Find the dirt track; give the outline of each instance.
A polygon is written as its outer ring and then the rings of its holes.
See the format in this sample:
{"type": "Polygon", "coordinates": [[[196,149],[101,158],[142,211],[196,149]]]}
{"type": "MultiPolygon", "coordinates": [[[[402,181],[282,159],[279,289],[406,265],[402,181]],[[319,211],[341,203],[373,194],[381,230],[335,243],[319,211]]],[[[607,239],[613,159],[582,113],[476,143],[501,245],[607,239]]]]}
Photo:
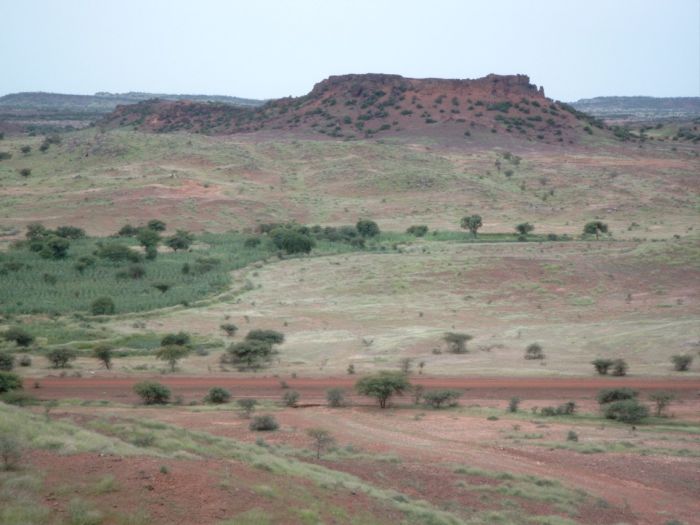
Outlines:
{"type": "MultiPolygon", "coordinates": [[[[445,388],[464,390],[462,400],[491,399],[505,400],[517,396],[527,399],[576,399],[580,400],[593,399],[599,389],[615,387],[627,387],[643,391],[666,390],[674,392],[679,399],[695,399],[700,392],[700,379],[636,378],[591,377],[587,378],[496,378],[481,377],[461,378],[413,376],[412,382],[431,389],[445,388]]],[[[349,376],[333,378],[306,378],[272,377],[250,378],[157,376],[149,378],[163,383],[172,389],[174,395],[180,395],[186,400],[201,399],[213,385],[230,389],[235,397],[252,396],[262,399],[269,398],[279,399],[282,380],[300,393],[304,403],[325,403],[325,391],[338,386],[351,392],[358,376],[349,376]]],[[[58,377],[46,377],[38,380],[41,389],[33,389],[34,380],[25,380],[25,388],[32,389],[36,396],[42,399],[78,398],[89,400],[138,401],[132,389],[134,384],[147,378],[119,378],[97,377],[86,378],[58,377]]]]}

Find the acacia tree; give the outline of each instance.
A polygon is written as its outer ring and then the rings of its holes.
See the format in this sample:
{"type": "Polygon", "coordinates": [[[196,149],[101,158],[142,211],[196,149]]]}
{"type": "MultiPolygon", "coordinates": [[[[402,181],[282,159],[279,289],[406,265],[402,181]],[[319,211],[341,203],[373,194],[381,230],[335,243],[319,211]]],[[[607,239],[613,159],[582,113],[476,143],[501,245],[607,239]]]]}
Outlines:
{"type": "Polygon", "coordinates": [[[145,249],[147,259],[155,259],[157,256],[157,247],[161,240],[160,234],[156,230],[149,228],[141,228],[137,235],[137,240],[145,249]]]}
{"type": "Polygon", "coordinates": [[[174,372],[178,361],[186,356],[190,353],[190,347],[182,345],[167,345],[159,348],[156,352],[156,358],[167,362],[170,366],[171,371],[174,372]]]}
{"type": "Polygon", "coordinates": [[[481,215],[473,214],[475,215],[466,216],[461,219],[460,223],[460,227],[464,229],[468,229],[472,234],[475,239],[477,236],[477,231],[482,227],[483,223],[481,215]]]}
{"type": "Polygon", "coordinates": [[[363,237],[373,237],[379,234],[380,230],[376,222],[370,220],[364,219],[360,219],[356,224],[356,228],[359,234],[363,237]]]}
{"type": "Polygon", "coordinates": [[[410,388],[411,386],[406,375],[401,372],[382,371],[373,375],[361,378],[356,384],[355,387],[358,393],[370,397],[374,397],[378,401],[380,408],[384,409],[392,395],[399,395],[410,388]]]}
{"type": "Polygon", "coordinates": [[[676,397],[672,392],[660,391],[658,392],[654,392],[649,395],[649,399],[655,403],[655,415],[660,418],[665,410],[676,397]]]}
{"type": "Polygon", "coordinates": [[[270,362],[273,356],[276,352],[271,344],[265,341],[252,339],[230,345],[227,350],[228,354],[228,361],[240,370],[244,370],[248,369],[253,370],[261,368],[270,362]]]}
{"type": "Polygon", "coordinates": [[[170,248],[174,251],[181,250],[187,250],[191,245],[194,240],[194,235],[184,230],[177,230],[175,234],[165,239],[164,244],[170,248]]]}
{"type": "Polygon", "coordinates": [[[113,354],[113,350],[110,344],[98,344],[93,350],[93,356],[97,359],[102,362],[107,370],[111,370],[111,363],[113,354]]]}
{"type": "Polygon", "coordinates": [[[329,431],[322,428],[311,428],[307,430],[307,434],[312,440],[312,445],[315,450],[317,459],[321,459],[321,453],[331,447],[335,443],[335,439],[331,435],[329,431]]]}
{"type": "Polygon", "coordinates": [[[603,233],[607,234],[609,232],[608,225],[600,221],[591,221],[586,223],[584,227],[584,234],[595,235],[597,240],[599,239],[599,234],[603,233]]]}
{"type": "Polygon", "coordinates": [[[525,236],[534,231],[535,227],[535,226],[527,222],[526,222],[516,225],[515,228],[516,232],[521,236],[525,236]]]}
{"type": "Polygon", "coordinates": [[[464,333],[460,333],[448,332],[443,336],[443,340],[447,343],[449,351],[453,353],[460,354],[468,352],[466,344],[469,341],[473,339],[473,336],[464,333]]]}

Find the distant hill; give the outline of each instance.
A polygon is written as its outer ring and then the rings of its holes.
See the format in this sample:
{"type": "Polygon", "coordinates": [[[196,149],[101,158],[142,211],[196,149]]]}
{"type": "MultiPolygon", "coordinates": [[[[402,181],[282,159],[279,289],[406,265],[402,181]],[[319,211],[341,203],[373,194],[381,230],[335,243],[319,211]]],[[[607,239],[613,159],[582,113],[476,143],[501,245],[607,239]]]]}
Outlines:
{"type": "Polygon", "coordinates": [[[354,138],[414,134],[465,139],[474,133],[484,135],[499,134],[533,141],[572,142],[585,132],[593,134],[593,127],[604,128],[603,124],[565,104],[546,98],[544,90],[532,84],[526,75],[491,75],[475,80],[415,79],[383,74],[333,76],[315,85],[310,93],[301,97],[272,100],[259,107],[240,107],[213,102],[207,103],[187,101],[147,101],[121,106],[100,122],[106,127],[132,126],[145,131],[164,132],[183,130],[213,134],[225,134],[276,130],[342,138],[354,138]]]}
{"type": "Polygon", "coordinates": [[[672,97],[666,98],[642,96],[610,96],[587,99],[582,99],[570,104],[578,110],[602,119],[619,121],[623,120],[636,121],[659,120],[674,118],[686,119],[700,116],[700,97],[672,97]]]}

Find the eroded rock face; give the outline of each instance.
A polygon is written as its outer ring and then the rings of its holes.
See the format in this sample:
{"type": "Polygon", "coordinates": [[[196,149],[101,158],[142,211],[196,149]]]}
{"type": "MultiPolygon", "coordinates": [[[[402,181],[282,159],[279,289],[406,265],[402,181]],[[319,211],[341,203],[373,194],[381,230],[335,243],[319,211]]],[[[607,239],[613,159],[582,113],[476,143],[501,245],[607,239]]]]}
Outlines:
{"type": "Polygon", "coordinates": [[[531,83],[527,75],[490,75],[477,79],[415,79],[385,74],[349,74],[330,77],[316,84],[308,94],[302,97],[271,100],[262,107],[248,108],[216,103],[148,101],[133,105],[121,106],[101,123],[106,126],[131,125],[146,131],[163,132],[182,130],[212,134],[246,133],[260,131],[282,131],[349,139],[389,135],[416,134],[465,140],[473,135],[507,133],[510,138],[556,142],[573,142],[591,122],[564,105],[546,98],[543,88],[531,83]]]}

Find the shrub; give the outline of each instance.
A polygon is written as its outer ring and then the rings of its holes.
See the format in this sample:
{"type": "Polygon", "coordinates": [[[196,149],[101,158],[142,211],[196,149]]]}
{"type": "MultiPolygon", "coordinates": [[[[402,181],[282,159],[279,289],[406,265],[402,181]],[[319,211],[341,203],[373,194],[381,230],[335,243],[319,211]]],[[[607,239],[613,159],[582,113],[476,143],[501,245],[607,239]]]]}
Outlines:
{"type": "Polygon", "coordinates": [[[240,370],[253,369],[258,369],[268,364],[276,352],[269,343],[259,340],[248,340],[237,343],[231,344],[227,349],[228,356],[224,362],[229,362],[235,366],[240,370]]]}
{"type": "Polygon", "coordinates": [[[537,343],[533,343],[528,346],[525,351],[525,359],[530,360],[540,360],[545,358],[542,347],[537,343]]]}
{"type": "Polygon", "coordinates": [[[162,221],[157,219],[154,219],[147,222],[147,229],[154,231],[159,232],[165,231],[167,226],[165,222],[162,221]]]}
{"type": "Polygon", "coordinates": [[[115,313],[115,303],[111,297],[101,297],[96,299],[91,303],[90,310],[93,315],[111,315],[115,313]]]}
{"type": "Polygon", "coordinates": [[[684,355],[675,355],[671,357],[671,362],[672,360],[674,366],[674,370],[680,372],[687,371],[692,363],[693,359],[691,355],[686,354],[684,355]]]}
{"type": "Polygon", "coordinates": [[[230,400],[231,396],[230,392],[224,388],[218,387],[214,387],[209,390],[207,395],[205,396],[204,401],[211,404],[221,404],[226,403],[230,400]]]}
{"type": "Polygon", "coordinates": [[[182,230],[177,230],[175,234],[165,239],[164,244],[170,248],[174,251],[181,250],[187,250],[191,245],[194,240],[194,235],[189,232],[182,230]]]}
{"type": "Polygon", "coordinates": [[[61,226],[57,228],[55,233],[60,237],[71,239],[81,239],[86,237],[86,234],[84,230],[78,227],[70,226],[61,226]]]}
{"type": "Polygon", "coordinates": [[[476,239],[478,230],[482,227],[483,223],[481,215],[464,216],[460,222],[460,227],[464,229],[468,229],[476,239]]]}
{"type": "Polygon", "coordinates": [[[245,417],[249,418],[253,411],[254,411],[257,404],[257,400],[250,398],[237,399],[237,403],[243,411],[245,417]]]}
{"type": "Polygon", "coordinates": [[[468,352],[466,344],[469,341],[473,339],[473,336],[464,333],[460,333],[448,332],[443,336],[443,340],[447,343],[449,351],[453,353],[460,354],[468,352]]]}
{"type": "Polygon", "coordinates": [[[258,247],[261,243],[261,239],[258,237],[248,237],[244,242],[244,247],[249,248],[254,248],[258,247]]]}
{"type": "Polygon", "coordinates": [[[1,401],[7,404],[10,404],[22,407],[24,406],[35,405],[38,403],[37,399],[32,395],[25,392],[21,390],[11,390],[11,391],[0,394],[0,401],[1,401]]]}
{"type": "Polygon", "coordinates": [[[13,470],[21,460],[22,450],[19,440],[13,436],[3,433],[0,436],[0,460],[2,460],[2,464],[3,470],[13,470]]]}
{"type": "Polygon", "coordinates": [[[138,233],[139,229],[127,223],[127,224],[122,227],[118,232],[117,234],[118,236],[127,237],[132,237],[136,235],[138,233]]]}
{"type": "Polygon", "coordinates": [[[0,371],[11,371],[14,367],[14,356],[6,352],[0,352],[0,371]]]}
{"type": "Polygon", "coordinates": [[[168,346],[163,346],[158,349],[155,354],[156,358],[165,361],[169,364],[171,372],[174,372],[178,361],[186,356],[190,353],[191,349],[189,346],[177,345],[166,345],[168,346]]]}
{"type": "Polygon", "coordinates": [[[298,391],[293,390],[289,390],[284,393],[283,398],[283,403],[288,407],[293,407],[297,406],[298,400],[300,399],[300,395],[298,391]]]}
{"type": "Polygon", "coordinates": [[[673,393],[670,392],[660,391],[658,392],[654,392],[649,395],[649,399],[654,402],[656,407],[655,415],[660,418],[665,410],[676,397],[673,393]]]}
{"type": "Polygon", "coordinates": [[[364,219],[360,219],[356,224],[356,228],[359,233],[362,237],[374,237],[380,234],[380,230],[376,222],[370,220],[364,219]]]}
{"type": "Polygon", "coordinates": [[[111,369],[111,363],[113,355],[113,350],[112,346],[106,343],[100,343],[93,348],[93,356],[104,364],[105,368],[109,370],[111,369]]]}
{"type": "Polygon", "coordinates": [[[517,413],[521,399],[518,397],[512,397],[509,402],[508,408],[508,412],[515,413],[517,413]]]}
{"type": "Polygon", "coordinates": [[[531,223],[525,222],[526,223],[521,223],[515,226],[515,229],[518,234],[522,236],[525,236],[532,232],[535,228],[531,223]]]}
{"type": "Polygon", "coordinates": [[[380,408],[385,408],[387,403],[391,396],[395,394],[399,395],[410,388],[410,384],[405,374],[398,372],[383,371],[373,375],[364,377],[357,382],[355,387],[359,394],[376,398],[379,404],[380,408]]]}
{"type": "Polygon", "coordinates": [[[566,440],[568,441],[577,442],[579,441],[578,435],[575,431],[571,430],[569,430],[567,434],[566,440]]]}
{"type": "Polygon", "coordinates": [[[444,406],[455,406],[458,404],[458,400],[462,393],[456,390],[442,389],[440,390],[428,390],[423,392],[422,398],[425,404],[435,409],[441,408],[444,406]]]}
{"type": "Polygon", "coordinates": [[[30,356],[28,355],[24,355],[20,357],[19,361],[19,365],[23,367],[30,367],[32,364],[32,360],[30,356]]]}
{"type": "Polygon", "coordinates": [[[53,368],[67,368],[70,362],[74,360],[77,356],[76,352],[69,348],[57,348],[48,352],[46,356],[53,368]]]}
{"type": "Polygon", "coordinates": [[[626,387],[622,388],[605,389],[598,392],[597,396],[597,400],[600,405],[602,405],[617,401],[635,399],[638,395],[638,391],[626,387]]]}
{"type": "Polygon", "coordinates": [[[247,334],[245,339],[248,341],[252,340],[265,342],[270,345],[278,344],[282,344],[284,341],[284,335],[280,332],[273,330],[269,330],[255,329],[257,330],[252,330],[247,334]]]}
{"type": "Polygon", "coordinates": [[[25,347],[29,346],[34,340],[34,337],[25,330],[19,327],[12,327],[3,333],[4,339],[8,341],[14,341],[18,346],[25,347]]]}
{"type": "Polygon", "coordinates": [[[321,428],[311,428],[307,430],[307,434],[312,440],[314,448],[316,452],[316,458],[320,459],[323,451],[331,447],[335,442],[329,431],[321,428]]]}
{"type": "Polygon", "coordinates": [[[221,330],[223,330],[226,334],[226,335],[230,337],[234,336],[238,329],[238,328],[235,324],[231,323],[227,323],[220,325],[221,330]]]}
{"type": "Polygon", "coordinates": [[[133,388],[134,392],[142,399],[143,403],[147,405],[160,404],[168,404],[171,394],[170,389],[161,383],[150,381],[145,381],[136,384],[133,388]]]}
{"type": "Polygon", "coordinates": [[[417,237],[423,237],[428,231],[428,227],[425,225],[414,225],[409,227],[406,231],[407,234],[409,234],[413,235],[417,237]]]}
{"type": "Polygon", "coordinates": [[[278,429],[279,425],[273,415],[261,415],[254,418],[249,425],[249,429],[253,431],[274,431],[278,429]]]}
{"type": "Polygon", "coordinates": [[[326,391],[326,398],[329,406],[336,408],[341,407],[345,405],[345,392],[340,388],[333,388],[326,391]]]}
{"type": "Polygon", "coordinates": [[[32,170],[29,168],[23,168],[19,170],[19,174],[23,177],[29,177],[31,174],[32,170]]]}
{"type": "Polygon", "coordinates": [[[22,381],[19,375],[11,372],[0,371],[0,393],[3,393],[22,388],[22,381]]]}
{"type": "Polygon", "coordinates": [[[166,334],[161,340],[160,345],[163,346],[191,346],[191,337],[189,333],[183,331],[179,331],[181,332],[166,334]]]}
{"type": "Polygon", "coordinates": [[[606,418],[616,420],[625,423],[634,424],[649,416],[649,409],[644,405],[640,404],[637,399],[626,399],[624,400],[614,401],[605,405],[604,410],[604,414],[606,418]]]}
{"type": "Polygon", "coordinates": [[[114,262],[123,262],[127,261],[134,262],[139,262],[142,260],[142,256],[128,246],[120,243],[99,244],[95,254],[97,257],[114,262]]]}
{"type": "Polygon", "coordinates": [[[608,225],[600,221],[592,221],[587,223],[586,223],[583,230],[584,234],[589,235],[595,235],[598,240],[601,233],[609,233],[608,225]]]}
{"type": "Polygon", "coordinates": [[[599,375],[607,375],[609,370],[612,366],[614,361],[611,359],[598,358],[591,363],[594,367],[596,371],[599,375]]]}
{"type": "Polygon", "coordinates": [[[277,228],[270,233],[274,244],[277,248],[283,250],[289,254],[302,253],[308,253],[311,251],[315,244],[314,240],[309,236],[291,228],[281,227],[283,228],[277,228]]]}
{"type": "Polygon", "coordinates": [[[613,376],[617,376],[619,377],[627,375],[628,365],[623,359],[615,359],[612,364],[612,372],[611,372],[613,376]]]}

